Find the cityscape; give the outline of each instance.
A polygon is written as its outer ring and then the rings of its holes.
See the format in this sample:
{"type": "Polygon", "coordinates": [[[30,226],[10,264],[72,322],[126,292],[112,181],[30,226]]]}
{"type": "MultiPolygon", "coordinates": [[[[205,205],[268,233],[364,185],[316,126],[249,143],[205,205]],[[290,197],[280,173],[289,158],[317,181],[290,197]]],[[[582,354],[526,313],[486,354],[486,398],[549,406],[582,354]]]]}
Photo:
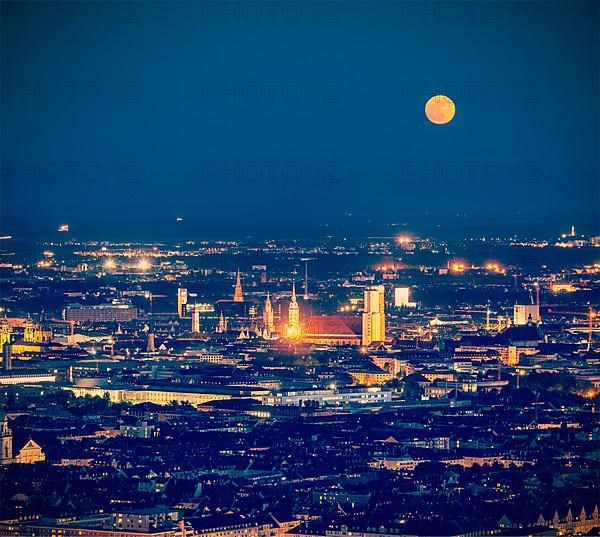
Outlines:
{"type": "Polygon", "coordinates": [[[600,536],[600,3],[596,0],[515,1],[363,0],[0,1],[0,537],[543,537],[600,536]]]}
{"type": "Polygon", "coordinates": [[[451,243],[414,234],[356,240],[216,241],[154,244],[78,241],[62,223],[52,239],[28,248],[8,236],[2,239],[2,374],[1,530],[3,535],[331,535],[522,535],[586,534],[600,529],[597,499],[600,383],[599,318],[600,264],[597,260],[600,237],[580,236],[573,227],[554,239],[480,238],[451,243]]]}

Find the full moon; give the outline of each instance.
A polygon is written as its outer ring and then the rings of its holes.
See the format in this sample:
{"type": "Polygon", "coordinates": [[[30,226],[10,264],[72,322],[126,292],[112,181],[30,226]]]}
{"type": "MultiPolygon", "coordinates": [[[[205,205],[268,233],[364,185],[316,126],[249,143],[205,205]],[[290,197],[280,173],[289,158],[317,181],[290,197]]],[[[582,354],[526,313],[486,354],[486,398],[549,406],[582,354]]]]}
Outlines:
{"type": "Polygon", "coordinates": [[[453,118],[455,114],[455,106],[453,101],[449,97],[442,95],[437,95],[430,98],[425,105],[425,113],[427,117],[432,123],[440,125],[449,123],[453,118]]]}

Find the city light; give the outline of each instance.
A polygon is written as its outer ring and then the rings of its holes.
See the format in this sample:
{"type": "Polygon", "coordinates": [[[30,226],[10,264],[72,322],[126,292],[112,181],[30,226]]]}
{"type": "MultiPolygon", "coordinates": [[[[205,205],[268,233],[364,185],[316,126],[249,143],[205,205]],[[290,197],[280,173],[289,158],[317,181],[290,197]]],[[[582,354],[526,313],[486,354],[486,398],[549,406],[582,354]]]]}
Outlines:
{"type": "Polygon", "coordinates": [[[297,339],[300,337],[301,331],[299,326],[295,325],[291,325],[286,328],[286,334],[287,338],[292,339],[297,339]]]}
{"type": "Polygon", "coordinates": [[[504,273],[506,272],[502,264],[498,262],[494,261],[490,261],[485,263],[485,269],[490,272],[499,273],[504,273]]]}
{"type": "Polygon", "coordinates": [[[137,267],[140,271],[144,272],[148,271],[151,267],[152,266],[150,260],[146,258],[140,258],[137,263],[137,267]]]}
{"type": "Polygon", "coordinates": [[[449,263],[449,267],[452,272],[457,273],[461,273],[468,269],[468,264],[466,261],[462,260],[454,260],[449,263]]]}
{"type": "Polygon", "coordinates": [[[3,148],[0,232],[0,537],[437,537],[600,536],[600,269],[598,73],[599,0],[580,2],[432,2],[345,2],[7,2],[2,10],[3,148]]]}

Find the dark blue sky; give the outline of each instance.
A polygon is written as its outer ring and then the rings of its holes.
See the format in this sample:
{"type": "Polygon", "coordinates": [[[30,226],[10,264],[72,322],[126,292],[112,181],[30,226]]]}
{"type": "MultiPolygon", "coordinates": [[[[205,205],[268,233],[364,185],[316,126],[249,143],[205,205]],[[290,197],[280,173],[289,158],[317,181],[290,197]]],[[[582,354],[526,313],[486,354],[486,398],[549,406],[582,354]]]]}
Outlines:
{"type": "Polygon", "coordinates": [[[202,236],[222,233],[308,233],[318,225],[346,223],[358,230],[370,219],[379,222],[408,222],[412,228],[472,226],[503,231],[565,231],[572,222],[586,232],[598,232],[599,114],[598,2],[565,2],[475,3],[419,2],[325,2],[316,15],[313,2],[281,2],[271,11],[265,2],[171,2],[91,3],[86,12],[59,2],[59,10],[40,4],[3,3],[2,44],[2,232],[44,233],[67,221],[81,235],[150,237],[176,233],[202,236]],[[429,123],[422,112],[427,99],[440,91],[456,100],[456,118],[444,127],[429,123]],[[220,176],[220,169],[239,170],[239,182],[232,173],[220,176]],[[176,228],[175,216],[185,217],[176,228]]]}

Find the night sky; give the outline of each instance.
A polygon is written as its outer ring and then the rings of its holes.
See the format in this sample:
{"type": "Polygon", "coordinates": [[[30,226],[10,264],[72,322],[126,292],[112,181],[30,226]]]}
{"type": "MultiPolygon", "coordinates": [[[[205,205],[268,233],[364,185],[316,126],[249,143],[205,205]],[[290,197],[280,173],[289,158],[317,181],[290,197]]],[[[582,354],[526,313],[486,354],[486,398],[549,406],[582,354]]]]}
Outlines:
{"type": "Polygon", "coordinates": [[[78,235],[103,238],[242,235],[305,236],[341,225],[360,234],[375,224],[406,222],[411,229],[462,230],[557,234],[575,224],[581,232],[598,233],[599,123],[599,2],[504,3],[390,2],[323,2],[280,2],[272,9],[267,2],[167,2],[93,3],[2,3],[2,233],[46,234],[65,221],[78,235]],[[453,122],[439,126],[428,122],[423,111],[426,99],[441,92],[457,103],[453,122]]]}

